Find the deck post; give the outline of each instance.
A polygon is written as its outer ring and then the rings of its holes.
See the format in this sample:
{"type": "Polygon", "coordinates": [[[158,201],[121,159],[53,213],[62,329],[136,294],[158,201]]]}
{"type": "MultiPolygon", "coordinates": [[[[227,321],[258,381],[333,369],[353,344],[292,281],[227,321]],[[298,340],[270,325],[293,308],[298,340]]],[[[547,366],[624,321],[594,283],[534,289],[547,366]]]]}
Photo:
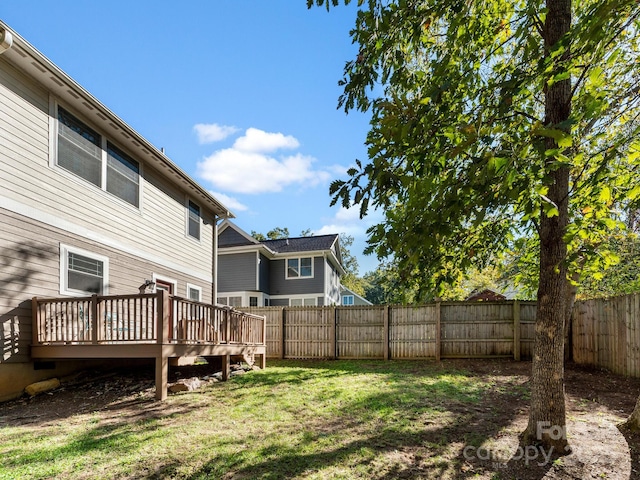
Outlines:
{"type": "Polygon", "coordinates": [[[97,344],[99,339],[98,332],[99,328],[98,327],[98,297],[95,293],[91,298],[91,313],[92,343],[97,344]]]}
{"type": "Polygon", "coordinates": [[[155,377],[156,391],[155,398],[161,401],[166,400],[167,396],[168,372],[168,358],[164,356],[161,351],[159,356],[155,360],[156,366],[155,377]]]}
{"type": "Polygon", "coordinates": [[[39,309],[38,304],[37,297],[32,297],[32,345],[38,345],[40,340],[39,335],[41,327],[39,316],[39,309]]]}
{"type": "Polygon", "coordinates": [[[157,293],[157,344],[164,344],[168,343],[169,337],[169,328],[170,314],[169,296],[166,290],[159,289],[157,293]]]}
{"type": "Polygon", "coordinates": [[[227,354],[222,356],[222,379],[223,381],[227,381],[229,379],[230,375],[230,355],[227,354]]]}

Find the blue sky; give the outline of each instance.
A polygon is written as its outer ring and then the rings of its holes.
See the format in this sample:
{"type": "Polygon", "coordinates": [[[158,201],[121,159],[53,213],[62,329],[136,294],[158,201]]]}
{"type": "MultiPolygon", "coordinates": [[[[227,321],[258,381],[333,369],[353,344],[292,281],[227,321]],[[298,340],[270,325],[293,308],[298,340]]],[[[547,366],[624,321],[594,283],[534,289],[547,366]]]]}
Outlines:
{"type": "Polygon", "coordinates": [[[4,21],[121,118],[159,148],[163,147],[170,158],[208,189],[238,216],[234,221],[246,231],[266,232],[274,227],[288,227],[292,237],[309,228],[315,233],[348,233],[356,238],[352,253],[358,257],[361,273],[375,269],[378,263],[374,257],[364,257],[365,231],[377,218],[358,219],[357,209],[330,208],[329,182],[343,177],[356,158],[366,160],[365,136],[368,129],[368,115],[336,109],[344,64],[357,52],[348,34],[355,21],[356,7],[338,7],[328,13],[323,7],[307,10],[305,0],[198,0],[186,2],[141,0],[77,1],[22,0],[0,3],[0,17],[4,21]]]}

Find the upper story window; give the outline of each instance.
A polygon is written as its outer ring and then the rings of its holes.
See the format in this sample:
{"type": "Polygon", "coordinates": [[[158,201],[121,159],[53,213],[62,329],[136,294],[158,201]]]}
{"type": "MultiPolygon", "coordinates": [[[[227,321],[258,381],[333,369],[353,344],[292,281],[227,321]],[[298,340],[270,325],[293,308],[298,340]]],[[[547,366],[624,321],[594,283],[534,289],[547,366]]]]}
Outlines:
{"type": "Polygon", "coordinates": [[[139,207],[139,164],[80,120],[61,107],[58,107],[58,118],[57,165],[127,202],[135,207],[139,207]]]}
{"type": "Polygon", "coordinates": [[[107,167],[106,190],[120,198],[137,207],[139,206],[139,164],[133,160],[109,142],[107,144],[107,167]]]}
{"type": "Polygon", "coordinates": [[[200,240],[200,228],[201,218],[200,207],[189,199],[188,204],[188,235],[196,239],[200,240]]]}
{"type": "Polygon", "coordinates": [[[99,187],[102,185],[101,177],[102,167],[102,137],[62,108],[58,106],[58,165],[79,176],[99,187]]]}
{"type": "Polygon", "coordinates": [[[290,279],[297,278],[308,278],[313,277],[313,266],[312,257],[304,257],[300,258],[287,259],[286,278],[290,279]]]}
{"type": "Polygon", "coordinates": [[[342,304],[346,306],[349,306],[354,305],[354,296],[352,295],[344,295],[342,298],[342,304]]]}

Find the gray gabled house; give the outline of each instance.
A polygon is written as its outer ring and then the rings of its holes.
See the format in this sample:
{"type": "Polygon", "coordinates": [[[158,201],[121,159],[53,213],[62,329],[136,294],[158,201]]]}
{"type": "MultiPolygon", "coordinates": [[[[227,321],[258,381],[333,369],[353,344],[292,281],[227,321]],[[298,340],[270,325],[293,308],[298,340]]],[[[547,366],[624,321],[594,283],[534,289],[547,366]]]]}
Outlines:
{"type": "Polygon", "coordinates": [[[338,234],[259,241],[226,219],[219,227],[218,236],[218,303],[233,306],[324,306],[340,304],[340,278],[345,272],[342,266],[338,234]]]}

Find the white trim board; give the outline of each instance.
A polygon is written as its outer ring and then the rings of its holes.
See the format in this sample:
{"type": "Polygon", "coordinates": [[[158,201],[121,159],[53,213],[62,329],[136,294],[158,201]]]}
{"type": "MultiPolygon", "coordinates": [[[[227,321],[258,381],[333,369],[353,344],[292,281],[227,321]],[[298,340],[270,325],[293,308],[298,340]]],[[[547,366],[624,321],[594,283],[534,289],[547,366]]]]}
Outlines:
{"type": "Polygon", "coordinates": [[[206,274],[194,271],[181,265],[144,251],[138,248],[130,246],[104,234],[95,232],[85,227],[24,204],[4,196],[0,195],[0,209],[4,209],[69,233],[124,252],[166,268],[208,282],[212,282],[211,273],[206,274]]]}

